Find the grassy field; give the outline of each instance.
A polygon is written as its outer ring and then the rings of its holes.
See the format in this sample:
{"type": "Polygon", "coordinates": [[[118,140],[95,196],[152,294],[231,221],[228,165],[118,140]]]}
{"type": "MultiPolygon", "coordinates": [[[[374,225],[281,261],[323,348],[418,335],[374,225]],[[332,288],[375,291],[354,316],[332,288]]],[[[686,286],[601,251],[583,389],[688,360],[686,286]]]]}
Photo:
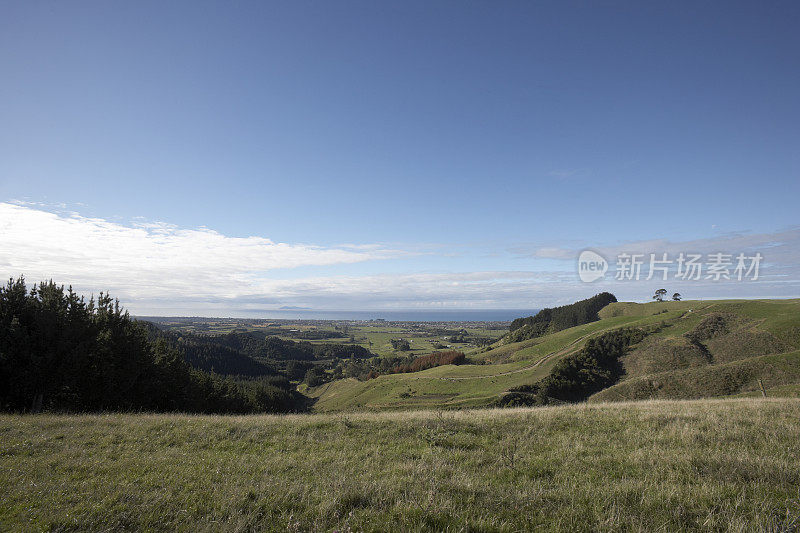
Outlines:
{"type": "Polygon", "coordinates": [[[469,350],[476,347],[470,343],[453,341],[449,335],[442,334],[440,330],[466,331],[469,335],[491,339],[498,339],[508,331],[508,327],[499,323],[447,322],[442,323],[327,320],[273,320],[194,318],[179,318],[171,319],[152,317],[141,317],[145,320],[153,320],[166,330],[177,332],[216,335],[239,331],[264,332],[286,340],[302,340],[316,344],[327,343],[355,344],[363,347],[380,356],[414,355],[419,356],[443,349],[442,346],[460,350],[469,350]],[[411,351],[399,352],[392,347],[391,339],[404,339],[410,342],[411,351]],[[336,336],[320,339],[306,339],[298,336],[298,332],[316,332],[331,333],[336,336]]]}
{"type": "Polygon", "coordinates": [[[303,392],[317,399],[314,408],[317,412],[423,408],[477,407],[490,405],[511,388],[534,383],[546,376],[560,359],[580,349],[589,338],[620,327],[660,325],[660,330],[648,337],[623,358],[625,373],[620,383],[597,394],[592,401],[619,401],[657,398],[682,399],[726,396],[757,391],[760,378],[769,389],[800,383],[800,301],[796,300],[743,300],[660,302],[641,304],[626,302],[614,303],[600,311],[601,320],[541,337],[516,343],[496,342],[489,350],[475,348],[466,351],[469,359],[479,364],[440,367],[416,373],[386,375],[367,381],[352,379],[340,380],[303,392]],[[686,336],[710,317],[724,317],[725,330],[699,343],[691,343],[686,336]]]}
{"type": "Polygon", "coordinates": [[[445,412],[428,411],[318,415],[227,417],[171,415],[0,416],[0,531],[146,530],[157,531],[374,531],[385,530],[406,531],[792,531],[800,519],[800,399],[741,399],[685,402],[649,402],[518,409],[445,412]]]}

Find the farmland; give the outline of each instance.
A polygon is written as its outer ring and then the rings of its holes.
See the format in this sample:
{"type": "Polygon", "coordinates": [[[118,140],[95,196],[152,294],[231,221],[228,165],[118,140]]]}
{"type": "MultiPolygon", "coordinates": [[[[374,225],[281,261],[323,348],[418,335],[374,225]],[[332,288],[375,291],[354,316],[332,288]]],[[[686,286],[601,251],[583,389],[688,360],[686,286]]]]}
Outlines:
{"type": "Polygon", "coordinates": [[[303,340],[315,343],[330,342],[359,345],[380,356],[397,355],[391,343],[391,339],[404,339],[410,341],[408,353],[415,356],[427,354],[440,349],[450,348],[463,350],[475,347],[479,343],[492,343],[508,331],[508,323],[483,321],[441,322],[362,320],[261,319],[153,317],[139,317],[143,320],[153,322],[166,331],[214,335],[236,332],[256,332],[279,337],[288,340],[303,340]]]}

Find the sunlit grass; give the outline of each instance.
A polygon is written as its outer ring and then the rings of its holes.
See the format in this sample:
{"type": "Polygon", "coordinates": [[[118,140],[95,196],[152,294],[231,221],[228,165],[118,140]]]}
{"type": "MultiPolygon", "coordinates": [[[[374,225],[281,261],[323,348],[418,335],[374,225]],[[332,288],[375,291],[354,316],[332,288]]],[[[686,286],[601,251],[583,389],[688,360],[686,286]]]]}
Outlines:
{"type": "Polygon", "coordinates": [[[549,531],[676,531],[681,530],[754,531],[785,526],[797,518],[800,481],[800,400],[745,399],[720,401],[623,403],[530,409],[231,417],[170,415],[0,416],[0,530],[165,530],[169,531],[274,530],[516,531],[538,529],[549,531]]]}

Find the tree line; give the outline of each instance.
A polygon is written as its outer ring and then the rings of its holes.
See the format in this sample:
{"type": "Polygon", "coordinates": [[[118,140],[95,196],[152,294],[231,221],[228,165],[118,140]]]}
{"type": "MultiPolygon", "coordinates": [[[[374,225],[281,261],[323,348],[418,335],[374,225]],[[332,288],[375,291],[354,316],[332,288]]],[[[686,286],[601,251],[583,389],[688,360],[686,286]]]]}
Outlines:
{"type": "Polygon", "coordinates": [[[612,293],[604,292],[584,300],[560,307],[542,309],[536,315],[523,318],[518,318],[512,321],[508,337],[509,342],[517,342],[542,336],[546,334],[557,332],[575,326],[585,324],[599,320],[598,312],[607,305],[618,300],[612,293]]]}
{"type": "Polygon", "coordinates": [[[292,389],[288,379],[268,367],[247,362],[230,351],[157,334],[151,327],[130,318],[115,299],[104,293],[87,301],[72,290],[51,282],[36,284],[29,290],[21,276],[0,288],[0,410],[17,412],[46,410],[63,411],[173,411],[223,413],[277,412],[304,410],[308,400],[292,389]],[[250,380],[237,375],[225,378],[214,372],[194,368],[187,360],[194,360],[201,369],[205,361],[213,360],[212,366],[225,364],[226,357],[233,358],[227,363],[236,367],[218,369],[249,375],[250,380]]]}
{"type": "Polygon", "coordinates": [[[395,356],[375,357],[368,359],[344,359],[333,362],[329,367],[331,371],[329,374],[323,374],[319,366],[309,369],[305,381],[313,386],[312,382],[318,385],[327,381],[346,378],[355,378],[361,381],[365,381],[384,374],[415,372],[447,364],[464,364],[468,362],[463,353],[455,350],[450,350],[417,357],[412,355],[404,356],[395,356]]]}
{"type": "MultiPolygon", "coordinates": [[[[399,364],[392,367],[389,370],[382,372],[387,374],[398,373],[408,373],[417,372],[431,368],[450,364],[459,365],[466,362],[466,358],[464,353],[453,350],[445,351],[435,352],[412,359],[409,363],[399,364]]],[[[375,369],[367,377],[373,378],[380,374],[375,369]]]]}
{"type": "Polygon", "coordinates": [[[218,335],[194,335],[195,340],[207,343],[213,343],[228,347],[257,360],[287,361],[291,360],[302,361],[312,361],[318,359],[345,358],[365,358],[375,356],[369,350],[359,345],[328,343],[313,343],[306,341],[297,342],[273,336],[269,336],[262,332],[233,332],[228,334],[218,335]]]}

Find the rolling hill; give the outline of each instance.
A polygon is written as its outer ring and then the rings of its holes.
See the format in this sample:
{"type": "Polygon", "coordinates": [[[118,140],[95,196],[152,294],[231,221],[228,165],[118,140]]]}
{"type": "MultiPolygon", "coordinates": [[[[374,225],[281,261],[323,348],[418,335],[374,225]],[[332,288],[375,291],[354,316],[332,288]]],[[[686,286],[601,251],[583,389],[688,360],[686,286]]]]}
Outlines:
{"type": "Polygon", "coordinates": [[[520,342],[501,341],[482,351],[476,350],[466,355],[475,364],[443,366],[420,372],[380,376],[366,381],[350,379],[336,381],[302,392],[316,399],[315,410],[320,411],[479,407],[495,405],[510,390],[535,384],[549,375],[560,361],[575,356],[585,347],[586,341],[621,328],[645,328],[649,331],[644,340],[630,347],[619,361],[621,373],[617,383],[589,397],[590,402],[651,399],[682,399],[760,394],[760,379],[769,395],[794,395],[800,383],[800,299],[788,300],[742,300],[655,302],[645,304],[614,302],[599,311],[600,320],[520,342]]]}

